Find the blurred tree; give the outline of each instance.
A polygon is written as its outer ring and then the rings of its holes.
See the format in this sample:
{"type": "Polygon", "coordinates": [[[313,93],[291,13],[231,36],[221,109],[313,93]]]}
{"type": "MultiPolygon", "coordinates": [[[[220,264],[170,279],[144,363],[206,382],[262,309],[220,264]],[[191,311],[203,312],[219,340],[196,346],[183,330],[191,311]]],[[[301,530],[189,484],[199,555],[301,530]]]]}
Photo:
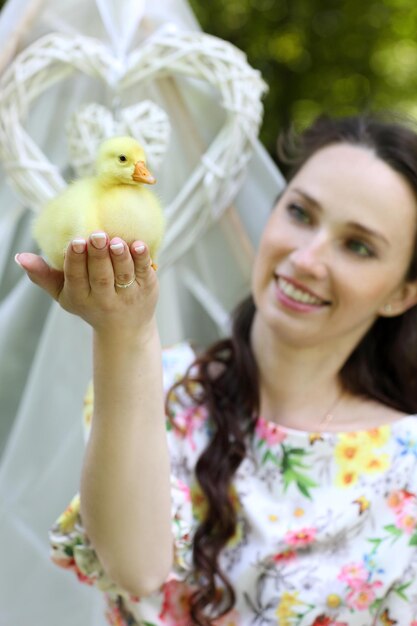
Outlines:
{"type": "Polygon", "coordinates": [[[394,109],[417,115],[417,3],[413,0],[308,0],[227,0],[189,0],[203,29],[207,32],[228,40],[246,52],[249,62],[260,70],[269,87],[269,92],[265,99],[265,115],[261,138],[270,152],[274,155],[276,137],[280,130],[292,124],[299,128],[305,126],[320,112],[342,115],[365,110],[394,109]]]}

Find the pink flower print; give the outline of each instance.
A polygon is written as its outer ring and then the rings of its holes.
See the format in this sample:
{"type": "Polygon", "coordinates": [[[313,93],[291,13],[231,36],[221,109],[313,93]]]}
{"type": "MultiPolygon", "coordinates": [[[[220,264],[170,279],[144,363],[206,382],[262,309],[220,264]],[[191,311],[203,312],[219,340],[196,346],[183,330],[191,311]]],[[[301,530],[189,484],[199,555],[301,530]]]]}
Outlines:
{"type": "Polygon", "coordinates": [[[178,412],[173,419],[176,431],[180,436],[188,441],[192,450],[196,450],[196,445],[193,438],[194,432],[207,418],[207,410],[203,407],[198,406],[194,407],[187,408],[178,412]]]}
{"type": "Polygon", "coordinates": [[[405,490],[397,490],[392,492],[388,495],[387,502],[388,506],[398,513],[402,511],[405,505],[409,505],[415,501],[415,495],[405,490]]]}
{"type": "Polygon", "coordinates": [[[95,577],[88,576],[81,571],[73,557],[64,558],[62,557],[57,557],[52,554],[51,558],[54,563],[59,566],[65,569],[68,569],[74,572],[80,582],[85,583],[89,585],[93,585],[96,579],[95,577]]]}
{"type": "Polygon", "coordinates": [[[191,500],[191,491],[189,487],[189,486],[179,479],[177,479],[176,483],[176,487],[180,493],[184,496],[186,502],[190,502],[191,500]]]}
{"type": "Polygon", "coordinates": [[[346,602],[349,607],[359,610],[364,610],[368,608],[370,604],[374,601],[376,596],[375,589],[382,586],[382,582],[378,581],[373,582],[375,583],[365,583],[358,587],[354,588],[347,594],[346,598],[346,602]]]}
{"type": "Polygon", "coordinates": [[[399,514],[396,520],[397,526],[408,534],[412,534],[416,528],[417,522],[416,518],[413,516],[406,513],[399,514]]]}
{"type": "Polygon", "coordinates": [[[189,610],[190,608],[190,599],[193,591],[185,583],[175,580],[171,580],[164,585],[163,590],[164,597],[161,612],[159,616],[162,622],[170,626],[192,626],[192,623],[189,610]]]}
{"type": "Polygon", "coordinates": [[[337,578],[354,589],[360,588],[366,582],[368,575],[367,571],[363,563],[354,563],[343,566],[337,578]]]}
{"type": "Polygon", "coordinates": [[[298,547],[307,545],[313,542],[315,538],[317,532],[315,528],[304,528],[294,531],[288,531],[285,537],[285,540],[287,544],[298,547]]]}
{"type": "Polygon", "coordinates": [[[287,436],[287,435],[278,425],[271,422],[267,422],[263,417],[259,417],[256,426],[255,431],[257,435],[260,439],[265,441],[269,445],[273,445],[281,443],[287,436]]]}

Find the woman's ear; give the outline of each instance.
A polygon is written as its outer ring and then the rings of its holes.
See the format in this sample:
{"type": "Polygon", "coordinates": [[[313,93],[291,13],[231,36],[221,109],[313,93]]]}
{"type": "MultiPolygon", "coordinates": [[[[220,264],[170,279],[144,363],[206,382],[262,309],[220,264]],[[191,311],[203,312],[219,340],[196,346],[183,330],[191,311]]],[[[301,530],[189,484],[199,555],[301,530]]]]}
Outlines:
{"type": "Polygon", "coordinates": [[[390,298],[388,302],[379,310],[379,315],[385,317],[394,317],[403,313],[417,304],[417,281],[405,282],[390,298]]]}

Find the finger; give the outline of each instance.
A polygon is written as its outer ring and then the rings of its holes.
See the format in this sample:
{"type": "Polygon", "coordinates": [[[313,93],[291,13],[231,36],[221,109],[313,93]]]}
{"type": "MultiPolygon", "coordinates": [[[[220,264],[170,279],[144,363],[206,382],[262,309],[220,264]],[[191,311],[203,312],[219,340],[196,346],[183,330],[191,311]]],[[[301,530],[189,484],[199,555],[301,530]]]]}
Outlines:
{"type": "Polygon", "coordinates": [[[156,274],[151,265],[149,250],[145,243],[141,241],[135,241],[131,247],[131,252],[134,263],[136,279],[140,286],[147,282],[153,283],[156,274]]]}
{"type": "Polygon", "coordinates": [[[84,296],[90,292],[90,288],[87,264],[87,243],[85,239],[81,238],[74,238],[67,247],[64,262],[64,271],[67,291],[69,295],[74,294],[84,296]]]}
{"type": "Polygon", "coordinates": [[[95,232],[90,235],[87,246],[89,283],[92,291],[99,295],[107,296],[114,293],[114,273],[112,264],[109,253],[109,241],[105,232],[95,232]]]}
{"type": "Polygon", "coordinates": [[[127,245],[121,238],[115,237],[110,242],[110,254],[113,266],[115,287],[127,285],[135,278],[135,269],[131,254],[127,245]]]}
{"type": "Polygon", "coordinates": [[[50,267],[42,257],[31,253],[24,253],[16,254],[15,259],[19,266],[20,265],[32,282],[36,284],[44,290],[53,298],[57,301],[64,284],[64,276],[63,272],[50,267]]]}

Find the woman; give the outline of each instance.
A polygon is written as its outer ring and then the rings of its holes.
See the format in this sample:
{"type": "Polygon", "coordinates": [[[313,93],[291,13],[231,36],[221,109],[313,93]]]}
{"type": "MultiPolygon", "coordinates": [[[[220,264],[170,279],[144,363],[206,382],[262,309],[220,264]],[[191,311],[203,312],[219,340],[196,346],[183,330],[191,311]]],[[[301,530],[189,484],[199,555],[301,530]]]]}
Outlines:
{"type": "Polygon", "coordinates": [[[80,516],[76,500],[50,533],[57,563],[76,569],[79,576],[107,590],[112,624],[234,625],[269,624],[308,626],[417,625],[417,478],[414,472],[417,460],[417,311],[417,135],[406,126],[365,117],[336,120],[320,118],[295,145],[295,168],[265,227],[255,263],[251,296],[236,312],[232,338],[220,342],[194,360],[188,348],[179,346],[165,357],[165,383],[178,381],[167,395],[168,445],[165,429],[161,352],[154,314],[159,288],[146,247],[138,241],[130,249],[118,238],[109,242],[104,232],[93,234],[88,242],[77,240],[67,250],[64,275],[51,269],[36,255],[19,254],[17,260],[30,277],[69,311],[82,317],[94,328],[94,417],[83,469],[80,516]],[[177,377],[191,363],[183,381],[177,377]]]}

